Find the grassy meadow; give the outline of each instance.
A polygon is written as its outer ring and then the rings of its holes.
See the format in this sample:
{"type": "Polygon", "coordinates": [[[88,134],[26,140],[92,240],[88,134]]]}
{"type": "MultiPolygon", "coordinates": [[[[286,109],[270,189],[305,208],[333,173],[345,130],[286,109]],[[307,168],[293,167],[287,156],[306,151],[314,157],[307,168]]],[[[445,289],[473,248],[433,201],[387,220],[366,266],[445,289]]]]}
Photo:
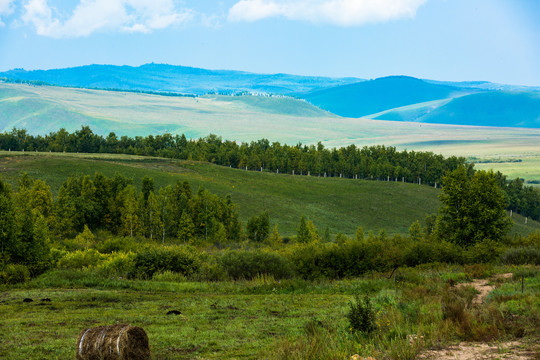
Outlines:
{"type": "MultiPolygon", "coordinates": [[[[377,233],[383,229],[389,233],[407,233],[410,225],[417,219],[423,220],[427,215],[437,212],[439,204],[438,196],[440,189],[407,183],[299,176],[239,170],[205,163],[125,155],[0,152],[0,176],[14,187],[20,174],[26,172],[33,178],[45,180],[55,196],[63,182],[71,175],[93,174],[98,171],[111,178],[117,172],[133,179],[139,188],[141,179],[146,175],[153,178],[156,188],[187,180],[194,190],[201,186],[220,195],[231,195],[233,201],[237,204],[240,217],[244,223],[253,215],[268,210],[271,223],[276,223],[281,236],[294,236],[302,214],[312,221],[322,235],[327,227],[332,235],[341,232],[352,236],[358,227],[377,233]]],[[[528,220],[526,225],[520,215],[515,215],[516,226],[512,232],[525,234],[540,229],[540,223],[528,220]]]]}
{"type": "Polygon", "coordinates": [[[77,334],[84,328],[105,324],[126,323],[143,327],[149,336],[153,359],[348,359],[353,353],[383,359],[413,359],[425,349],[440,349],[460,340],[487,341],[498,343],[516,339],[533,356],[539,356],[538,342],[540,311],[540,279],[538,267],[469,267],[440,265],[427,268],[401,269],[395,278],[387,279],[388,274],[375,273],[363,278],[335,281],[274,280],[265,276],[246,281],[209,283],[170,279],[149,281],[100,278],[88,271],[53,271],[24,284],[2,289],[0,296],[0,315],[3,320],[0,326],[0,358],[8,360],[35,359],[66,359],[74,357],[77,334]],[[375,322],[373,332],[366,334],[351,332],[347,316],[355,295],[371,296],[375,322]],[[470,302],[477,294],[473,288],[447,285],[465,283],[476,277],[487,278],[496,288],[481,305],[470,306],[470,302]],[[461,310],[466,318],[460,318],[443,306],[449,294],[466,301],[461,310]],[[514,277],[496,278],[496,273],[515,272],[514,277]],[[422,341],[410,342],[411,335],[422,337],[422,341]],[[524,275],[524,290],[522,294],[520,273],[524,275]],[[178,315],[166,315],[171,310],[180,311],[178,315]],[[22,302],[26,298],[32,298],[33,302],[22,302]]]}

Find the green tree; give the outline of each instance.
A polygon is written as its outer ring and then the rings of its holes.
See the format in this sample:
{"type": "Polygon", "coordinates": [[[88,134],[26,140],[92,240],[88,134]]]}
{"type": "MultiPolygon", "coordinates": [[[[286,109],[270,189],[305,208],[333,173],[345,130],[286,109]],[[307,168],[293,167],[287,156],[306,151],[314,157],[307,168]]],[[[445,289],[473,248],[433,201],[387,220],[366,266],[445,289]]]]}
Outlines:
{"type": "Polygon", "coordinates": [[[420,241],[422,237],[423,231],[419,221],[417,220],[414,222],[413,222],[408,231],[411,238],[412,239],[416,241],[420,241]]]}
{"type": "Polygon", "coordinates": [[[309,241],[309,229],[308,231],[306,220],[304,214],[301,218],[297,231],[297,239],[296,237],[297,242],[302,243],[308,243],[309,241]]]}
{"type": "Polygon", "coordinates": [[[467,247],[488,239],[495,241],[500,241],[512,225],[512,221],[505,212],[506,205],[505,196],[497,183],[493,171],[478,171],[470,178],[465,166],[460,166],[443,178],[443,191],[440,196],[441,202],[440,215],[437,232],[439,238],[447,239],[456,244],[467,247]]]}
{"type": "Polygon", "coordinates": [[[186,243],[190,242],[193,239],[195,231],[195,226],[192,220],[187,211],[184,211],[181,216],[178,227],[178,231],[177,236],[180,241],[186,243]]]}
{"type": "Polygon", "coordinates": [[[137,192],[133,185],[129,185],[123,189],[120,195],[122,199],[121,217],[122,231],[123,234],[132,237],[137,234],[140,226],[139,221],[138,211],[137,192]]]}
{"type": "Polygon", "coordinates": [[[263,212],[258,216],[254,216],[249,219],[247,225],[246,224],[247,235],[250,240],[256,242],[262,242],[268,238],[270,227],[269,219],[269,215],[267,212],[263,212]]]}
{"type": "Polygon", "coordinates": [[[14,238],[15,228],[15,216],[13,206],[13,202],[11,189],[9,185],[0,180],[0,251],[1,261],[0,265],[2,268],[9,261],[11,254],[15,251],[16,243],[14,238]]]}

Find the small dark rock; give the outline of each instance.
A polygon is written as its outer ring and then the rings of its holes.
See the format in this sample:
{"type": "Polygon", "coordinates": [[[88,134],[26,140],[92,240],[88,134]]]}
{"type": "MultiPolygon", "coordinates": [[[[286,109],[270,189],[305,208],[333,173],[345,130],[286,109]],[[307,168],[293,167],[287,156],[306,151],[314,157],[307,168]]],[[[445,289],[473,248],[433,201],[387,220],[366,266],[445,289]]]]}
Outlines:
{"type": "Polygon", "coordinates": [[[180,311],[176,310],[171,310],[167,312],[167,315],[180,315],[181,313],[180,311]]]}
{"type": "Polygon", "coordinates": [[[25,303],[33,302],[33,299],[29,298],[24,298],[23,301],[25,303]]]}
{"type": "Polygon", "coordinates": [[[51,302],[51,299],[49,298],[45,298],[41,299],[41,302],[51,302]]]}

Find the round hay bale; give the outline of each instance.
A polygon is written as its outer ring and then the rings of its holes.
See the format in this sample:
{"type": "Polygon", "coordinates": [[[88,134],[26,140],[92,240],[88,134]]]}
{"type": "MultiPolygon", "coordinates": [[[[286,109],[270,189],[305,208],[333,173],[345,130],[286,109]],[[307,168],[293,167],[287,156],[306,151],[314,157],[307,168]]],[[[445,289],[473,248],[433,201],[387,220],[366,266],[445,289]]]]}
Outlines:
{"type": "Polygon", "coordinates": [[[135,327],[125,324],[120,325],[102,326],[82,330],[79,334],[77,342],[76,355],[77,360],[150,360],[150,353],[148,336],[143,329],[139,327],[135,327]]]}

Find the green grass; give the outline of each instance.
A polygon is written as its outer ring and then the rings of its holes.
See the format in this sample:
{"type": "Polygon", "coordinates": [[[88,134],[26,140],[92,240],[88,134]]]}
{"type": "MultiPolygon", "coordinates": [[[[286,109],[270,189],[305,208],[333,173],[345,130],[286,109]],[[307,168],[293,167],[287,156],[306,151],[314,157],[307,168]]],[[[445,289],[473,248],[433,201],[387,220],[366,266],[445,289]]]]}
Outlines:
{"type": "MultiPolygon", "coordinates": [[[[88,271],[53,271],[22,285],[0,288],[0,358],[10,360],[35,359],[73,359],[78,334],[83,328],[120,323],[144,327],[149,337],[153,359],[308,359],[347,359],[354,353],[378,358],[411,359],[424,347],[444,346],[467,338],[459,330],[460,324],[442,318],[441,297],[445,290],[445,279],[457,277],[465,271],[461,266],[432,265],[414,269],[401,269],[395,281],[378,274],[361,279],[311,282],[296,280],[277,281],[259,278],[250,281],[209,283],[193,282],[164,282],[100,278],[88,271]],[[372,335],[351,334],[346,316],[354,294],[368,294],[376,314],[376,330],[372,335]],[[408,340],[409,333],[426,337],[421,346],[411,346],[408,340]],[[181,315],[167,315],[168,310],[179,310],[181,315]],[[23,298],[32,298],[33,302],[23,303],[23,298]],[[47,297],[52,302],[42,302],[47,297]]],[[[521,295],[519,278],[496,280],[502,286],[488,297],[488,304],[508,313],[510,321],[497,333],[491,334],[493,340],[524,337],[524,344],[534,344],[538,339],[536,319],[540,316],[538,268],[524,267],[527,272],[526,291],[521,295]]],[[[496,267],[494,273],[522,270],[496,267]]],[[[474,323],[474,328],[482,329],[483,325],[474,323]]]]}
{"type": "Polygon", "coordinates": [[[189,181],[193,189],[203,186],[213,192],[224,195],[230,194],[238,207],[242,221],[265,210],[269,211],[271,222],[278,224],[281,235],[294,235],[302,214],[313,221],[322,235],[327,225],[332,233],[342,232],[354,235],[358,226],[377,232],[383,228],[390,233],[404,233],[415,219],[423,219],[426,215],[437,211],[439,190],[430,187],[411,184],[332,178],[324,178],[244,171],[205,163],[125,156],[68,154],[19,154],[2,152],[0,156],[1,177],[15,185],[19,174],[25,171],[32,177],[45,180],[51,187],[55,196],[63,181],[71,174],[94,174],[97,170],[110,177],[117,173],[133,178],[137,187],[145,175],[152,177],[157,188],[185,180],[189,181]]]}
{"type": "Polygon", "coordinates": [[[517,156],[512,156],[490,157],[479,159],[483,161],[495,161],[491,162],[476,163],[475,168],[482,170],[487,170],[492,169],[495,171],[499,171],[507,176],[508,179],[514,179],[518,177],[525,179],[525,185],[540,186],[540,156],[515,155],[517,156]],[[517,159],[521,160],[521,162],[511,162],[517,159]],[[509,160],[506,163],[505,160],[509,160]]]}
{"type": "MultiPolygon", "coordinates": [[[[410,225],[416,220],[423,220],[426,215],[437,212],[439,205],[438,195],[441,191],[431,187],[405,183],[299,176],[239,170],[206,163],[124,155],[44,153],[0,152],[0,176],[15,186],[19,175],[26,171],[31,177],[46,180],[55,196],[61,184],[71,175],[93,175],[97,171],[111,177],[118,173],[134,179],[137,187],[145,175],[152,177],[157,188],[185,180],[189,181],[195,192],[199,185],[221,195],[230,195],[238,207],[240,218],[245,223],[250,217],[266,210],[270,215],[271,223],[277,223],[280,234],[284,236],[295,235],[302,214],[313,221],[322,236],[327,226],[332,234],[341,232],[352,236],[360,225],[365,231],[378,232],[383,229],[390,233],[407,233],[410,225]]],[[[527,225],[521,224],[514,229],[514,233],[526,234],[540,228],[540,224],[529,219],[527,225]]]]}

